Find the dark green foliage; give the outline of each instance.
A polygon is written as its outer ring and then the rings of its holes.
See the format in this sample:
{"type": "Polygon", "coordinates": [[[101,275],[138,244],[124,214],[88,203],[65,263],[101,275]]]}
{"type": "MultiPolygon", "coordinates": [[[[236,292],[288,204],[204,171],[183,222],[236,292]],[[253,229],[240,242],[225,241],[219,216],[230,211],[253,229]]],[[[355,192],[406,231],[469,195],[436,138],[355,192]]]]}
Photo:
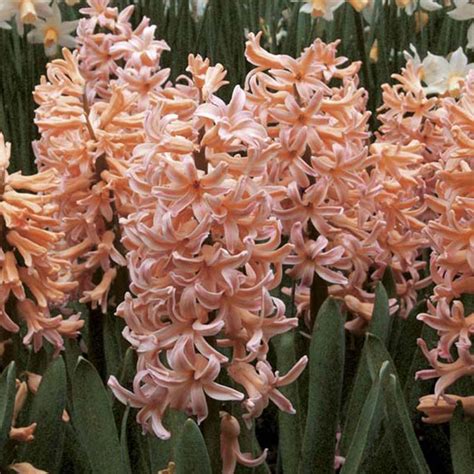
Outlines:
{"type": "MultiPolygon", "coordinates": [[[[278,412],[279,434],[279,447],[282,465],[284,472],[296,472],[300,461],[300,451],[297,447],[302,445],[303,433],[303,426],[301,412],[301,408],[299,402],[300,398],[298,388],[298,384],[294,383],[281,389],[282,392],[293,404],[296,411],[295,415],[288,414],[283,412],[278,412]]],[[[274,343],[276,350],[278,367],[281,373],[286,373],[297,361],[295,351],[295,334],[292,332],[279,336],[274,343]]]]}
{"type": "Polygon", "coordinates": [[[62,418],[63,412],[66,407],[67,389],[65,364],[62,357],[58,357],[49,366],[43,377],[38,390],[32,401],[28,424],[37,423],[34,440],[30,443],[24,444],[19,457],[23,461],[28,462],[38,468],[53,474],[60,472],[60,468],[64,444],[66,424],[62,418]],[[56,448],[51,450],[52,445],[56,448]]]}
{"type": "Polygon", "coordinates": [[[122,473],[126,470],[121,458],[121,452],[119,439],[113,416],[110,399],[95,368],[86,359],[80,358],[76,367],[72,382],[72,398],[73,406],[72,421],[78,433],[79,438],[86,451],[93,473],[107,472],[122,473]]]}
{"type": "Polygon", "coordinates": [[[359,472],[364,460],[367,455],[369,450],[374,448],[374,443],[379,433],[381,423],[383,415],[383,390],[378,376],[374,381],[358,418],[357,425],[355,431],[358,434],[352,438],[345,462],[341,472],[346,473],[359,472]]]}
{"type": "MultiPolygon", "coordinates": [[[[176,474],[212,474],[211,463],[204,439],[199,428],[193,420],[188,419],[185,423],[176,448],[176,474]]],[[[218,454],[213,451],[215,457],[218,454]]]]}
{"type": "Polygon", "coordinates": [[[450,424],[451,446],[451,450],[454,472],[456,474],[471,474],[474,470],[474,422],[468,419],[464,419],[463,413],[462,404],[458,403],[454,412],[454,414],[450,424]]]}
{"type": "Polygon", "coordinates": [[[13,361],[3,372],[0,378],[0,466],[4,464],[6,460],[5,458],[7,454],[5,448],[8,442],[10,429],[12,422],[15,397],[16,390],[15,389],[15,383],[16,371],[15,364],[13,361]]]}
{"type": "Polygon", "coordinates": [[[378,336],[383,342],[387,343],[390,334],[391,324],[392,322],[390,318],[388,296],[386,291],[382,283],[379,283],[376,289],[375,296],[375,302],[372,317],[368,327],[368,332],[378,336]]]}
{"type": "Polygon", "coordinates": [[[332,472],[336,445],[336,435],[339,419],[340,404],[342,389],[345,342],[344,333],[344,320],[341,315],[338,305],[333,299],[328,299],[323,305],[320,310],[314,326],[309,356],[309,397],[308,410],[302,450],[302,457],[299,470],[300,473],[321,473],[332,472]]]}

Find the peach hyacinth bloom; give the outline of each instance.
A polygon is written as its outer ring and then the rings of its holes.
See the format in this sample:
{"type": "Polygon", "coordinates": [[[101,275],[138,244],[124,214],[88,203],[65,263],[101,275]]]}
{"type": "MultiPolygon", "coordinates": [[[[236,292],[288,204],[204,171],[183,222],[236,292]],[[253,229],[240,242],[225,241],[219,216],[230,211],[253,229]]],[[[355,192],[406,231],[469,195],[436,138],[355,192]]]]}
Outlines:
{"type": "MultiPolygon", "coordinates": [[[[299,58],[271,54],[260,46],[261,35],[250,34],[246,49],[246,58],[256,67],[247,77],[248,98],[255,115],[267,130],[272,141],[271,154],[267,162],[268,185],[274,213],[283,224],[283,229],[294,246],[294,252],[284,262],[291,266],[286,272],[296,281],[295,297],[298,311],[310,323],[311,286],[317,294],[326,285],[328,293],[349,303],[346,307],[355,319],[346,324],[347,330],[362,331],[370,318],[360,308],[373,306],[374,298],[373,288],[388,266],[396,269],[400,291],[407,294],[402,314],[406,315],[413,303],[412,281],[406,281],[406,273],[427,241],[421,234],[423,224],[416,219],[424,209],[414,189],[421,183],[417,177],[422,160],[415,142],[405,149],[376,144],[369,150],[368,113],[366,109],[366,92],[360,88],[357,74],[360,64],[355,62],[344,67],[347,58],[337,57],[337,43],[325,44],[318,40],[304,50],[299,58]],[[400,194],[407,184],[411,185],[408,202],[400,194]]],[[[415,276],[417,289],[430,282],[415,276]]],[[[399,308],[391,300],[391,313],[399,308]]]]}
{"type": "Polygon", "coordinates": [[[429,242],[424,231],[426,225],[431,215],[426,202],[426,197],[433,193],[432,183],[434,167],[445,147],[440,114],[438,109],[439,99],[435,97],[428,97],[422,83],[422,67],[408,55],[407,66],[399,73],[392,76],[398,82],[393,86],[383,85],[383,102],[378,115],[381,125],[371,149],[376,159],[376,172],[380,175],[383,185],[383,190],[377,201],[378,208],[388,226],[388,232],[381,235],[385,238],[379,240],[383,249],[383,254],[391,259],[391,267],[395,280],[397,293],[400,298],[402,314],[406,316],[416,303],[418,290],[425,288],[431,282],[431,278],[424,273],[426,264],[422,257],[422,250],[428,247],[429,242]]]}
{"type": "Polygon", "coordinates": [[[47,472],[36,468],[32,465],[29,463],[24,462],[20,463],[16,463],[8,466],[10,469],[19,474],[47,474],[47,472]]]}
{"type": "MultiPolygon", "coordinates": [[[[473,72],[461,81],[456,97],[427,96],[427,88],[422,85],[424,62],[407,54],[408,61],[405,69],[394,77],[400,83],[394,86],[383,85],[384,106],[379,117],[382,123],[376,144],[389,143],[393,150],[406,150],[404,162],[399,161],[396,172],[403,192],[398,191],[397,201],[405,203],[405,208],[396,204],[393,198],[386,200],[385,211],[398,226],[402,225],[411,242],[419,241],[418,249],[414,245],[409,256],[410,247],[405,246],[406,262],[411,261],[411,280],[404,281],[398,276],[397,289],[405,292],[403,304],[412,306],[416,298],[416,290],[424,287],[431,278],[435,292],[428,303],[428,312],[417,317],[438,332],[439,338],[437,346],[430,351],[422,340],[419,344],[433,369],[418,371],[418,378],[437,378],[433,406],[427,408],[434,416],[426,422],[448,421],[454,405],[447,406],[440,398],[444,391],[459,378],[472,373],[470,346],[472,308],[467,297],[463,302],[459,299],[474,294],[474,282],[471,244],[473,215],[471,202],[473,197],[473,151],[472,130],[473,72]],[[421,271],[425,265],[419,251],[428,244],[432,249],[430,259],[430,277],[422,278],[421,271]]],[[[426,407],[421,399],[419,408],[422,412],[426,407]]],[[[390,194],[395,189],[390,181],[390,194]]],[[[398,159],[402,159],[401,153],[397,151],[398,159]]],[[[463,54],[458,50],[457,57],[463,54]]]]}
{"type": "MultiPolygon", "coordinates": [[[[135,210],[120,219],[122,242],[126,249],[131,282],[130,291],[116,312],[127,324],[123,334],[137,351],[138,363],[132,392],[121,386],[113,376],[108,383],[119,400],[139,409],[137,420],[143,428],[166,440],[171,435],[162,421],[169,407],[196,416],[199,424],[208,416],[208,398],[242,404],[246,420],[250,425],[271,400],[286,411],[293,412],[292,405],[276,388],[296,379],[308,362],[304,357],[286,376],[275,373],[267,360],[270,338],[296,327],[297,319],[285,317],[285,304],[269,292],[281,284],[283,262],[294,246],[281,243],[282,226],[272,214],[272,197],[264,186],[268,179],[265,161],[270,159],[274,148],[264,126],[255,122],[247,94],[237,86],[228,105],[214,95],[225,82],[225,71],[221,65],[212,66],[199,56],[189,55],[187,74],[178,78],[177,83],[151,92],[148,101],[143,102],[145,136],[133,152],[127,174],[131,192],[129,204],[135,210]],[[254,382],[237,389],[223,384],[224,373],[238,384],[242,366],[257,372],[254,382]]],[[[264,456],[253,460],[239,454],[238,433],[234,428],[229,449],[225,448],[227,433],[225,425],[222,433],[225,467],[239,462],[256,465],[264,461],[264,456]]],[[[108,81],[109,67],[96,77],[95,93],[104,98],[100,81],[108,81]]],[[[147,51],[151,54],[158,43],[148,42],[147,51]]]]}
{"type": "Polygon", "coordinates": [[[443,398],[437,400],[434,395],[426,395],[421,397],[417,409],[425,414],[425,415],[422,419],[425,423],[434,424],[449,422],[452,418],[457,402],[461,402],[462,404],[464,415],[470,418],[474,418],[474,396],[460,397],[462,396],[450,395],[446,394],[443,398]]]}
{"type": "Polygon", "coordinates": [[[238,442],[238,438],[240,434],[240,426],[238,420],[226,412],[220,412],[221,422],[221,433],[220,438],[221,454],[223,466],[222,471],[223,474],[234,474],[237,463],[250,468],[255,467],[262,463],[266,458],[267,454],[267,450],[264,450],[262,454],[254,459],[250,453],[242,453],[238,442]]]}
{"type": "Polygon", "coordinates": [[[16,383],[16,391],[13,409],[12,420],[12,424],[9,433],[9,438],[15,442],[24,443],[31,442],[34,438],[34,433],[38,423],[33,423],[28,426],[22,427],[17,427],[17,419],[20,412],[25,405],[28,391],[27,384],[24,382],[20,382],[17,378],[16,383]]]}
{"type": "Polygon", "coordinates": [[[23,340],[25,344],[33,343],[34,350],[38,351],[42,346],[44,338],[54,346],[56,353],[63,348],[63,337],[75,337],[83,324],[76,316],[66,320],[59,314],[53,317],[50,312],[54,306],[60,306],[67,301],[67,294],[77,285],[73,282],[64,281],[61,277],[63,270],[68,267],[68,262],[62,259],[55,251],[57,244],[62,237],[61,233],[46,228],[54,228],[57,224],[55,217],[56,206],[52,195],[58,180],[56,173],[52,170],[46,171],[30,176],[24,176],[19,172],[9,174],[10,145],[5,143],[0,133],[0,181],[2,198],[0,204],[2,243],[0,251],[0,276],[2,283],[0,293],[0,325],[9,332],[19,332],[19,326],[12,318],[12,310],[26,322],[28,330],[23,340]]]}
{"type": "Polygon", "coordinates": [[[105,314],[117,278],[123,278],[121,269],[126,263],[120,243],[120,218],[125,217],[134,209],[128,175],[134,148],[144,141],[144,109],[151,103],[156,103],[169,73],[169,69],[160,69],[159,62],[161,53],[169,48],[164,41],[154,39],[155,29],[145,17],[137,28],[133,29],[129,21],[133,11],[133,5],[121,12],[109,6],[109,0],[91,0],[87,8],[80,10],[87,17],[80,20],[77,32],[78,51],[71,53],[64,49],[64,59],[54,61],[48,65],[47,76],[35,90],[34,96],[37,103],[36,121],[41,137],[34,145],[38,167],[43,170],[55,170],[60,177],[54,195],[57,205],[58,229],[65,236],[58,244],[61,257],[71,263],[70,270],[63,275],[64,279],[79,284],[71,297],[90,304],[93,309],[99,307],[105,314]]]}
{"type": "Polygon", "coordinates": [[[436,404],[448,387],[463,376],[473,376],[474,365],[471,349],[471,339],[473,314],[472,299],[474,292],[474,251],[473,247],[474,225],[474,188],[472,184],[474,177],[474,132],[472,111],[474,106],[474,73],[470,71],[458,98],[442,98],[439,103],[439,108],[442,113],[442,125],[446,142],[445,149],[434,169],[434,191],[425,198],[432,214],[425,228],[425,232],[432,246],[430,265],[431,274],[434,285],[434,293],[428,306],[428,312],[418,317],[438,332],[439,338],[437,346],[429,351],[424,341],[420,341],[420,345],[432,368],[417,372],[417,378],[438,378],[435,387],[436,404]]]}

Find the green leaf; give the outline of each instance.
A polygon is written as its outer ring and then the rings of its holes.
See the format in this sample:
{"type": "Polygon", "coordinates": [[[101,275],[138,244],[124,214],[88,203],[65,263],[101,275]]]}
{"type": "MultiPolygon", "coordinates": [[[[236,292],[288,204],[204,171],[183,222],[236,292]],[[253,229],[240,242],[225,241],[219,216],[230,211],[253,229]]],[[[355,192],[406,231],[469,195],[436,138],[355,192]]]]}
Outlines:
{"type": "Polygon", "coordinates": [[[90,474],[92,471],[87,454],[80,440],[76,431],[72,425],[72,423],[66,423],[65,438],[62,463],[60,472],[70,474],[90,474]]]}
{"type": "Polygon", "coordinates": [[[15,362],[11,362],[7,368],[3,372],[0,379],[0,453],[2,453],[4,447],[9,439],[9,434],[12,422],[15,397],[16,393],[16,371],[15,362]]]}
{"type": "Polygon", "coordinates": [[[64,345],[65,349],[63,355],[64,353],[64,359],[65,363],[66,371],[68,378],[72,379],[78,359],[82,353],[77,340],[68,338],[64,341],[64,345]]]}
{"type": "Polygon", "coordinates": [[[67,392],[67,381],[65,365],[62,357],[57,357],[50,365],[43,376],[37,393],[33,398],[29,419],[29,423],[37,423],[34,440],[30,443],[25,444],[20,457],[23,461],[31,463],[37,468],[52,473],[58,473],[60,469],[64,444],[66,423],[62,419],[63,412],[66,406],[67,392]]]}
{"type": "Polygon", "coordinates": [[[127,424],[129,416],[130,410],[130,406],[127,405],[123,417],[121,425],[121,430],[120,439],[122,458],[123,463],[128,474],[131,474],[132,470],[131,470],[129,454],[127,438],[127,424]]]}
{"type": "Polygon", "coordinates": [[[345,421],[340,442],[340,450],[343,455],[347,454],[356,432],[358,420],[366,399],[372,386],[373,382],[377,377],[384,362],[388,361],[393,373],[396,370],[389,354],[382,341],[377,336],[367,333],[366,339],[355,378],[353,383],[353,387],[345,417],[345,421]]]}
{"type": "Polygon", "coordinates": [[[93,365],[83,358],[79,358],[72,383],[73,413],[73,421],[81,441],[87,453],[93,473],[113,472],[118,474],[126,472],[121,460],[121,449],[109,398],[99,375],[93,365]]]}
{"type": "Polygon", "coordinates": [[[383,285],[386,290],[389,299],[390,298],[395,298],[397,295],[395,278],[393,272],[390,267],[387,267],[387,268],[384,273],[382,280],[383,285]]]}
{"type": "MultiPolygon", "coordinates": [[[[212,474],[209,456],[204,439],[199,428],[193,420],[188,419],[184,425],[182,434],[178,442],[176,450],[176,474],[212,474]]],[[[218,453],[212,453],[213,456],[218,456],[218,453]]]]}
{"type": "Polygon", "coordinates": [[[380,338],[373,334],[367,333],[365,346],[367,355],[367,361],[369,370],[372,380],[375,380],[379,373],[384,362],[388,362],[388,366],[393,374],[397,374],[393,361],[386,347],[380,338]]]}
{"type": "Polygon", "coordinates": [[[393,452],[397,454],[400,472],[426,473],[430,472],[425,460],[414,431],[400,385],[396,376],[392,373],[383,380],[383,385],[385,401],[385,407],[387,415],[387,427],[391,439],[393,452]]]}
{"type": "MultiPolygon", "coordinates": [[[[297,414],[290,414],[279,411],[278,415],[279,433],[279,449],[282,460],[283,472],[297,472],[300,458],[300,450],[303,438],[299,397],[298,384],[294,383],[282,388],[281,391],[293,404],[297,414]]],[[[292,331],[277,337],[274,341],[275,351],[277,355],[277,368],[280,373],[287,373],[294,365],[297,361],[295,351],[295,333],[292,331]]]]}
{"type": "Polygon", "coordinates": [[[453,415],[450,425],[450,438],[451,452],[454,474],[472,474],[474,471],[474,422],[471,420],[463,420],[463,410],[461,402],[458,402],[453,415]]]}
{"type": "Polygon", "coordinates": [[[381,379],[384,393],[385,407],[387,422],[387,428],[392,446],[392,451],[397,454],[397,459],[403,472],[424,473],[428,473],[429,470],[420,447],[412,426],[408,409],[396,373],[395,367],[389,353],[381,340],[372,334],[368,334],[366,342],[367,358],[367,362],[372,379],[376,378],[383,365],[390,374],[381,379]]]}
{"type": "Polygon", "coordinates": [[[461,300],[464,306],[465,314],[466,315],[468,315],[474,312],[474,294],[463,294],[461,298],[461,300]]]}
{"type": "Polygon", "coordinates": [[[164,425],[168,428],[171,433],[171,437],[167,440],[162,440],[158,438],[153,434],[147,435],[149,454],[152,471],[153,473],[166,468],[169,462],[174,461],[175,457],[175,449],[184,425],[187,419],[185,414],[179,411],[171,409],[168,409],[164,419],[164,425]]]}
{"type": "Polygon", "coordinates": [[[120,384],[124,386],[131,385],[133,381],[136,371],[137,357],[136,352],[133,348],[128,348],[123,359],[119,379],[120,384]]]}
{"type": "Polygon", "coordinates": [[[382,283],[378,283],[375,294],[375,302],[372,317],[368,327],[368,332],[369,332],[377,336],[385,343],[387,343],[390,331],[392,321],[390,317],[388,297],[387,293],[382,283]]]}
{"type": "Polygon", "coordinates": [[[90,361],[95,367],[103,380],[105,380],[106,372],[106,363],[104,341],[104,316],[100,308],[94,308],[89,310],[86,316],[86,322],[88,339],[86,341],[88,349],[88,357],[90,361]]]}
{"type": "MultiPolygon", "coordinates": [[[[122,453],[125,450],[124,443],[126,443],[129,463],[133,467],[133,471],[147,474],[151,472],[155,473],[164,466],[162,465],[152,467],[150,472],[151,456],[148,450],[148,441],[152,438],[157,438],[153,435],[143,435],[141,426],[136,422],[136,409],[131,409],[125,408],[119,400],[114,397],[112,406],[115,420],[117,425],[121,423],[121,437],[122,453]],[[126,418],[126,426],[123,425],[126,418]],[[130,413],[126,416],[128,409],[130,413]]],[[[129,347],[126,351],[121,364],[119,379],[120,384],[125,387],[131,389],[134,377],[136,373],[137,358],[136,351],[129,347]]]]}
{"type": "MultiPolygon", "coordinates": [[[[137,355],[135,350],[131,348],[128,348],[122,361],[120,372],[118,377],[120,385],[128,389],[132,389],[134,377],[136,373],[137,355]]],[[[125,407],[116,397],[112,397],[112,409],[114,416],[116,426],[120,425],[125,411],[125,407]]]]}
{"type": "MultiPolygon", "coordinates": [[[[126,422],[126,426],[123,425],[123,419],[122,421],[122,443],[123,455],[128,457],[130,466],[133,466],[132,472],[138,472],[141,474],[156,473],[159,469],[155,470],[151,468],[151,463],[147,436],[143,434],[142,426],[136,421],[136,417],[137,409],[131,409],[126,422]],[[126,438],[126,450],[125,452],[124,438],[126,438]],[[125,427],[126,432],[123,431],[125,427]]],[[[156,437],[152,433],[150,436],[156,437]]],[[[161,468],[165,466],[160,466],[161,468]]]]}
{"type": "MultiPolygon", "coordinates": [[[[43,347],[37,352],[35,352],[32,347],[28,347],[28,357],[27,364],[25,370],[42,376],[46,371],[49,365],[52,361],[52,359],[46,348],[47,347],[43,347]]],[[[17,362],[17,358],[15,357],[18,372],[21,372],[19,364],[17,362]]]]}
{"type": "MultiPolygon", "coordinates": [[[[349,474],[359,472],[363,462],[369,450],[374,449],[375,441],[379,433],[383,416],[383,393],[380,380],[378,377],[374,382],[365,402],[359,417],[357,426],[344,464],[340,474],[349,474]]],[[[381,370],[380,378],[384,377],[384,372],[386,372],[388,363],[386,361],[381,370]]]]}
{"type": "Polygon", "coordinates": [[[118,376],[123,357],[123,351],[121,331],[123,328],[123,320],[111,313],[103,315],[103,339],[105,360],[108,377],[111,375],[118,376]]]}
{"type": "Polygon", "coordinates": [[[387,474],[399,474],[396,458],[393,453],[389,434],[386,430],[383,435],[377,442],[377,446],[376,450],[369,454],[363,468],[363,472],[369,474],[378,474],[382,473],[387,474]]]}
{"type": "Polygon", "coordinates": [[[322,306],[315,321],[310,349],[309,362],[309,398],[307,420],[305,430],[301,463],[299,470],[300,474],[313,473],[332,473],[334,460],[336,440],[336,431],[338,426],[343,377],[345,344],[344,321],[337,304],[333,299],[329,298],[322,306]]]}
{"type": "Polygon", "coordinates": [[[400,380],[400,384],[404,385],[406,381],[414,355],[417,349],[417,344],[416,342],[423,328],[423,322],[417,319],[417,315],[426,311],[426,301],[424,300],[418,303],[410,312],[406,320],[402,320],[402,326],[399,339],[394,351],[393,357],[400,380]]]}
{"type": "MultiPolygon", "coordinates": [[[[220,426],[221,422],[219,414],[221,403],[214,399],[207,400],[209,413],[206,419],[201,424],[202,435],[205,442],[207,451],[210,453],[218,453],[220,450],[220,426]]],[[[220,456],[215,455],[210,460],[212,472],[220,472],[222,467],[220,456]]],[[[177,448],[179,451],[179,444],[177,448]]]]}

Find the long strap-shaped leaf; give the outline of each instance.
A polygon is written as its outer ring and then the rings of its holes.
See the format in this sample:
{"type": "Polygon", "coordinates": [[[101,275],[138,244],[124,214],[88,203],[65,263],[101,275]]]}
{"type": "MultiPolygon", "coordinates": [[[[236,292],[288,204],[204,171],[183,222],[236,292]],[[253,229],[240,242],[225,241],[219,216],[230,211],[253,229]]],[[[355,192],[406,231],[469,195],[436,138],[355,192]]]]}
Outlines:
{"type": "Polygon", "coordinates": [[[374,309],[368,330],[371,333],[379,337],[386,343],[387,343],[390,331],[392,321],[389,314],[389,304],[387,292],[382,283],[379,283],[376,288],[374,309]]]}
{"type": "MultiPolygon", "coordinates": [[[[363,409],[367,397],[374,382],[377,378],[384,362],[387,362],[387,368],[393,373],[397,373],[394,364],[382,340],[374,334],[368,333],[366,339],[362,353],[361,358],[354,383],[354,388],[349,403],[348,407],[340,445],[341,455],[347,455],[351,445],[359,435],[357,434],[359,419],[359,415],[363,409]]],[[[382,312],[378,311],[374,311],[371,323],[371,327],[375,329],[384,326],[379,323],[373,324],[377,318],[381,316],[382,312]]]]}
{"type": "Polygon", "coordinates": [[[359,417],[356,430],[342,469],[340,474],[348,474],[360,472],[361,467],[367,453],[373,446],[376,438],[380,431],[381,422],[383,417],[383,392],[380,378],[382,378],[388,367],[388,363],[385,362],[381,370],[381,375],[374,382],[365,402],[359,417]]]}
{"type": "MultiPolygon", "coordinates": [[[[0,379],[0,458],[2,455],[3,449],[8,440],[12,421],[14,404],[16,391],[15,387],[16,373],[15,363],[11,362],[10,364],[3,372],[0,379]]],[[[0,459],[0,464],[3,464],[3,459],[0,459]]]]}
{"type": "Polygon", "coordinates": [[[64,444],[66,423],[61,418],[66,405],[67,389],[66,369],[62,357],[58,357],[50,365],[43,376],[38,391],[33,399],[29,419],[30,423],[37,423],[34,440],[30,443],[24,445],[21,455],[21,459],[30,463],[37,468],[53,474],[59,472],[60,468],[64,444]]]}
{"type": "Polygon", "coordinates": [[[321,474],[333,472],[336,440],[336,431],[338,426],[343,377],[345,344],[344,322],[337,304],[333,299],[327,299],[320,309],[314,327],[310,349],[310,367],[309,400],[301,463],[299,469],[300,474],[316,473],[321,474]]]}
{"type": "MultiPolygon", "coordinates": [[[[345,421],[340,444],[340,450],[343,455],[347,453],[357,427],[359,416],[372,385],[372,382],[378,371],[377,367],[372,375],[370,371],[367,360],[368,344],[375,345],[366,340],[360,359],[353,385],[353,389],[349,401],[345,417],[345,421]]],[[[386,341],[390,330],[391,322],[389,314],[388,299],[384,286],[380,283],[377,288],[376,293],[376,298],[372,317],[368,329],[370,333],[386,341]]],[[[381,354],[378,350],[372,357],[377,357],[379,369],[384,359],[385,351],[381,354]]]]}
{"type": "Polygon", "coordinates": [[[401,472],[418,473],[429,473],[430,471],[427,465],[415,434],[399,382],[395,375],[391,374],[384,384],[384,394],[386,402],[386,409],[388,420],[388,427],[392,442],[392,448],[394,453],[399,453],[400,466],[401,472]]]}
{"type": "Polygon", "coordinates": [[[369,333],[366,336],[366,342],[363,350],[366,351],[367,359],[367,363],[370,375],[373,381],[378,376],[383,364],[387,362],[389,368],[392,374],[397,375],[396,369],[393,361],[386,347],[380,338],[373,334],[369,333]]]}
{"type": "Polygon", "coordinates": [[[166,440],[162,440],[158,438],[153,434],[148,436],[148,449],[152,472],[156,472],[166,467],[168,463],[175,460],[176,447],[178,443],[180,433],[182,433],[183,427],[187,419],[186,415],[182,412],[171,409],[169,409],[165,416],[164,424],[171,433],[170,439],[166,440]]]}
{"type": "Polygon", "coordinates": [[[95,368],[85,359],[79,357],[72,382],[73,412],[73,422],[83,445],[87,452],[92,469],[94,473],[113,473],[121,474],[126,472],[121,457],[121,450],[110,402],[105,388],[95,368]]]}
{"type": "MultiPolygon", "coordinates": [[[[296,472],[298,468],[303,435],[302,430],[299,398],[298,387],[298,383],[294,383],[281,389],[282,393],[291,400],[296,411],[296,414],[289,414],[280,411],[278,415],[279,435],[279,449],[281,457],[283,472],[296,472]]],[[[278,369],[280,373],[285,373],[289,371],[297,361],[295,351],[294,332],[289,332],[276,338],[275,345],[277,355],[278,369]]]]}
{"type": "Polygon", "coordinates": [[[467,421],[463,420],[463,410],[460,404],[455,409],[450,425],[450,434],[451,454],[453,466],[453,470],[455,474],[472,474],[474,471],[474,422],[471,420],[467,421]]]}
{"type": "Polygon", "coordinates": [[[393,452],[398,454],[397,459],[400,464],[399,468],[400,472],[419,473],[430,473],[412,426],[409,413],[391,357],[384,345],[376,336],[368,334],[367,341],[368,354],[367,358],[370,372],[374,378],[377,374],[385,360],[392,373],[389,376],[382,379],[382,385],[384,393],[388,432],[392,443],[392,448],[393,452]]]}
{"type": "MultiPolygon", "coordinates": [[[[212,474],[210,459],[204,439],[199,428],[193,420],[189,419],[184,424],[182,435],[178,443],[176,451],[176,474],[212,474]]],[[[218,456],[218,453],[212,453],[213,456],[218,456]]]]}
{"type": "Polygon", "coordinates": [[[122,461],[127,472],[127,474],[131,474],[132,470],[131,469],[129,454],[127,438],[127,423],[129,415],[130,410],[130,406],[127,406],[124,413],[121,424],[120,442],[121,446],[122,454],[122,461]]]}
{"type": "Polygon", "coordinates": [[[396,345],[393,355],[401,385],[404,386],[407,380],[414,355],[418,348],[416,342],[420,335],[424,325],[424,323],[417,319],[417,315],[426,311],[426,301],[422,300],[411,310],[407,318],[401,322],[403,325],[400,332],[400,336],[396,345]]]}

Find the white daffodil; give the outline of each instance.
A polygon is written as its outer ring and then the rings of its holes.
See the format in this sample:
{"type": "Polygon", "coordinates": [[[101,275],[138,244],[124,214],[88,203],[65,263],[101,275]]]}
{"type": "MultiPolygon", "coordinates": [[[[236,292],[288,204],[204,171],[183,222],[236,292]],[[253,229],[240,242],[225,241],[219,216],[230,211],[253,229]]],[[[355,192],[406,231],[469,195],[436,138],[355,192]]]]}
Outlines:
{"type": "Polygon", "coordinates": [[[193,0],[192,3],[192,9],[194,13],[197,17],[202,17],[203,15],[208,2],[208,0],[193,0]]]}
{"type": "Polygon", "coordinates": [[[412,60],[415,65],[416,66],[420,65],[422,62],[420,57],[417,51],[415,46],[412,44],[410,44],[409,49],[411,51],[404,51],[403,54],[406,61],[412,60]]]}
{"type": "MultiPolygon", "coordinates": [[[[448,11],[448,15],[455,20],[461,21],[470,20],[474,19],[474,4],[467,0],[454,0],[455,8],[449,12],[448,11]]],[[[471,23],[468,30],[467,35],[468,42],[466,48],[469,49],[474,49],[474,23],[471,23]]]]}
{"type": "Polygon", "coordinates": [[[460,21],[465,20],[469,20],[474,18],[474,4],[467,0],[454,0],[454,4],[455,8],[447,13],[448,15],[455,20],[459,20],[460,21]]]}
{"type": "Polygon", "coordinates": [[[321,17],[328,21],[332,21],[334,18],[334,13],[344,2],[344,0],[307,0],[303,6],[301,7],[300,12],[306,13],[310,13],[314,17],[321,17]]]}
{"type": "Polygon", "coordinates": [[[70,48],[74,48],[76,44],[75,38],[71,34],[77,27],[79,21],[70,21],[62,22],[60,10],[57,4],[53,2],[52,9],[52,13],[43,19],[38,19],[33,30],[28,33],[27,38],[31,43],[44,43],[45,51],[48,56],[54,56],[57,52],[58,46],[64,46],[70,48]]]}
{"type": "Polygon", "coordinates": [[[0,28],[7,29],[11,29],[11,27],[8,22],[11,19],[12,15],[8,12],[6,10],[4,11],[0,5],[0,28]]]}
{"type": "Polygon", "coordinates": [[[411,15],[417,10],[418,6],[422,9],[428,11],[435,11],[443,7],[439,4],[435,0],[396,0],[396,3],[399,8],[404,9],[407,15],[411,15]]]}
{"type": "MultiPolygon", "coordinates": [[[[404,10],[406,14],[410,16],[419,8],[426,11],[435,11],[443,7],[434,0],[394,0],[399,10],[398,11],[404,10]]],[[[374,1],[369,1],[367,7],[362,12],[364,17],[366,21],[370,24],[374,23],[374,17],[375,5],[374,1]]],[[[380,7],[386,4],[388,0],[381,0],[381,3],[378,8],[380,13],[381,8],[380,7]]],[[[375,22],[377,21],[375,18],[375,22]]]]}
{"type": "Polygon", "coordinates": [[[474,68],[474,63],[468,64],[468,60],[461,47],[449,55],[449,60],[441,56],[435,55],[428,53],[427,57],[422,61],[423,71],[423,80],[427,86],[425,89],[427,93],[443,94],[447,93],[452,96],[458,95],[461,87],[469,71],[474,68]]]}
{"type": "Polygon", "coordinates": [[[466,47],[468,49],[474,49],[474,22],[469,26],[467,34],[467,39],[468,41],[466,47]]]}
{"type": "Polygon", "coordinates": [[[14,16],[17,26],[18,33],[22,35],[24,31],[24,24],[34,24],[40,16],[43,17],[51,14],[51,10],[50,6],[51,0],[0,0],[0,18],[1,22],[5,18],[11,19],[14,16]]]}

